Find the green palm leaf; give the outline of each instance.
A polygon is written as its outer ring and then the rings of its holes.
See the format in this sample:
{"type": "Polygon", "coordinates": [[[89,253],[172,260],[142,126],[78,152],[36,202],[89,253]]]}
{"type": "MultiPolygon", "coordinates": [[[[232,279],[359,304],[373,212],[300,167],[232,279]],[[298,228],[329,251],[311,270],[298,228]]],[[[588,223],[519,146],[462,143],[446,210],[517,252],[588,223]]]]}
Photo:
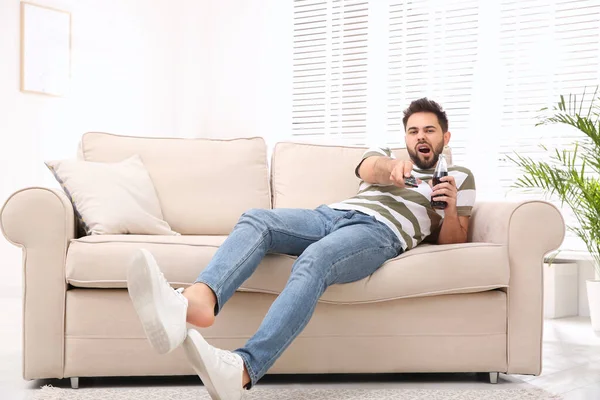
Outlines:
{"type": "Polygon", "coordinates": [[[548,195],[558,197],[562,204],[569,206],[577,220],[577,224],[567,228],[583,241],[595,261],[596,270],[600,275],[600,110],[598,92],[600,88],[596,87],[588,106],[584,109],[586,90],[577,102],[577,95],[569,95],[568,101],[562,94],[558,103],[550,110],[543,108],[541,112],[552,112],[550,116],[541,117],[536,125],[563,124],[576,128],[585,135],[583,139],[575,143],[572,149],[555,149],[554,154],[542,146],[548,153],[547,161],[537,161],[517,153],[507,158],[522,170],[522,176],[517,179],[513,187],[529,191],[540,189],[548,195]]]}

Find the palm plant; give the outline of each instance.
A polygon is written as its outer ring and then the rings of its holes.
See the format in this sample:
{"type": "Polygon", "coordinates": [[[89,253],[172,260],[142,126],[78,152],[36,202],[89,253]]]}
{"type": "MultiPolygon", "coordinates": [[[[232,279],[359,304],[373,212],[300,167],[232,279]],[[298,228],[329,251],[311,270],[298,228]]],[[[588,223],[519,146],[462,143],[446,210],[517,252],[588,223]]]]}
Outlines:
{"type": "MultiPolygon", "coordinates": [[[[550,124],[565,124],[576,128],[586,135],[584,139],[578,142],[570,149],[555,149],[553,153],[543,146],[550,154],[548,161],[538,161],[515,153],[516,157],[507,157],[519,166],[524,173],[513,186],[525,189],[540,189],[548,195],[556,196],[573,211],[578,224],[567,227],[583,241],[594,260],[596,272],[600,276],[600,112],[600,108],[594,104],[600,97],[596,97],[598,90],[597,86],[588,108],[584,109],[585,89],[579,104],[575,95],[569,95],[568,102],[561,94],[559,103],[551,109],[550,116],[542,117],[536,126],[550,124]]],[[[548,114],[548,107],[540,110],[548,114]]]]}

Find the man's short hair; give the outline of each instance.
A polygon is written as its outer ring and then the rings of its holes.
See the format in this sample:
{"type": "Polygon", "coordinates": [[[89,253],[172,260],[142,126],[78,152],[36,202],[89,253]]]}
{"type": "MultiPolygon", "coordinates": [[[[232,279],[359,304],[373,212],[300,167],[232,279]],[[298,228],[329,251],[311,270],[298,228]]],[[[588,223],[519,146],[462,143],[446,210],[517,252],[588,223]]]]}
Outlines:
{"type": "Polygon", "coordinates": [[[448,131],[448,121],[446,113],[438,103],[432,100],[430,100],[425,97],[420,99],[413,101],[405,111],[404,109],[404,116],[403,121],[405,132],[406,130],[408,118],[415,113],[422,112],[430,112],[436,114],[440,126],[443,132],[444,133],[448,131]]]}

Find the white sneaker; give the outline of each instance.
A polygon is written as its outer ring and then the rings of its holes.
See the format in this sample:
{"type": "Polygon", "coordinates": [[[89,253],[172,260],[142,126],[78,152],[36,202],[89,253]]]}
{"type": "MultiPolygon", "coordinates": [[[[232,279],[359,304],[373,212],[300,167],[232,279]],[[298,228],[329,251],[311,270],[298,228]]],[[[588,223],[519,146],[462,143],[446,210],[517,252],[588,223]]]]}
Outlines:
{"type": "Polygon", "coordinates": [[[242,359],[239,355],[229,351],[219,349],[208,344],[199,332],[193,329],[189,329],[183,346],[188,359],[204,384],[213,400],[238,400],[243,399],[247,390],[242,387],[242,383],[244,368],[244,364],[242,359]]]}
{"type": "Polygon", "coordinates": [[[175,290],[168,283],[151,253],[145,249],[141,249],[134,257],[128,269],[127,282],[129,295],[142,324],[147,337],[152,345],[159,354],[167,354],[184,342],[187,332],[186,319],[188,303],[187,299],[182,295],[183,288],[175,290]]]}

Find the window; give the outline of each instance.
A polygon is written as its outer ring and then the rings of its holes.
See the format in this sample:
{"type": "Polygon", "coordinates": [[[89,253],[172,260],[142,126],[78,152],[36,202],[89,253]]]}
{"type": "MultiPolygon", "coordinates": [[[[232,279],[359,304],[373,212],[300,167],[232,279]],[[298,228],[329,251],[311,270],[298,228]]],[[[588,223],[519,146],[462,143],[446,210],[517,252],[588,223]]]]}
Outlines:
{"type": "MultiPolygon", "coordinates": [[[[572,148],[572,143],[585,137],[578,130],[564,126],[535,126],[542,107],[556,105],[560,95],[576,94],[580,98],[586,88],[590,100],[600,77],[600,3],[595,0],[518,1],[514,0],[502,0],[500,4],[499,63],[503,68],[505,85],[502,95],[503,100],[499,139],[499,153],[498,172],[500,193],[510,199],[516,200],[530,197],[510,187],[519,174],[515,166],[506,159],[506,155],[515,152],[538,160],[548,154],[538,145],[542,144],[548,148],[572,148]]],[[[568,231],[563,248],[571,250],[585,250],[583,243],[568,231]]],[[[563,213],[567,224],[573,224],[577,221],[569,210],[564,209],[563,213]]]]}
{"type": "Polygon", "coordinates": [[[479,5],[478,0],[458,1],[449,2],[436,0],[396,0],[389,3],[389,31],[388,86],[387,141],[394,144],[404,144],[403,111],[411,101],[424,97],[435,100],[443,106],[449,118],[449,129],[452,133],[451,144],[454,163],[464,164],[469,130],[471,99],[474,83],[474,74],[478,52],[479,5]]]}
{"type": "Polygon", "coordinates": [[[306,138],[310,140],[331,139],[347,143],[365,144],[367,135],[367,68],[368,46],[367,42],[369,2],[365,0],[335,0],[331,1],[305,0],[294,0],[293,88],[292,133],[295,139],[306,138]]]}
{"type": "MultiPolygon", "coordinates": [[[[600,82],[600,1],[590,0],[455,0],[294,0],[294,75],[292,135],[294,139],[324,140],[361,145],[371,142],[399,145],[404,143],[402,112],[412,100],[426,96],[439,102],[447,112],[452,136],[450,145],[455,163],[467,166],[476,174],[479,200],[524,199],[529,196],[511,187],[519,172],[505,156],[515,151],[527,156],[543,157],[542,143],[550,148],[568,146],[582,137],[578,131],[558,126],[535,127],[540,108],[554,105],[561,94],[591,92],[600,82]]],[[[584,250],[583,244],[569,233],[563,248],[584,250]]],[[[567,224],[575,221],[566,212],[567,224]]]]}

